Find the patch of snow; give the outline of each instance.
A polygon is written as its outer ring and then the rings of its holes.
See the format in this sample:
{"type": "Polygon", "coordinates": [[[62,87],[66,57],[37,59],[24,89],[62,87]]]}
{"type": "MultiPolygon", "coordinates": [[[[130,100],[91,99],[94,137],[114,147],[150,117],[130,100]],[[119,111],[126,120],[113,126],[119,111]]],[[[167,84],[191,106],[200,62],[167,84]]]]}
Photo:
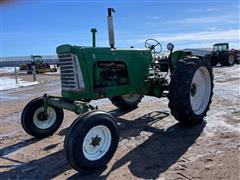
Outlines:
{"type": "MultiPolygon", "coordinates": [[[[1,67],[0,69],[0,73],[14,73],[15,71],[15,67],[1,67]]],[[[19,67],[16,67],[16,70],[19,71],[19,67]]]]}
{"type": "Polygon", "coordinates": [[[1,103],[9,101],[14,101],[19,99],[19,97],[14,97],[10,96],[6,93],[4,92],[6,91],[0,91],[0,101],[1,103]]]}
{"type": "Polygon", "coordinates": [[[50,75],[53,74],[60,74],[60,69],[58,68],[56,72],[47,72],[43,74],[46,74],[50,75]]]}
{"type": "Polygon", "coordinates": [[[40,82],[35,81],[37,82],[30,82],[21,80],[23,79],[18,79],[18,83],[16,83],[16,80],[9,77],[0,77],[0,91],[11,89],[13,89],[21,87],[29,86],[38,84],[40,82]]]}
{"type": "Polygon", "coordinates": [[[216,110],[213,114],[209,115],[206,117],[207,125],[206,124],[207,129],[214,131],[217,131],[219,127],[220,128],[224,129],[228,130],[227,129],[233,132],[235,132],[240,133],[240,124],[235,124],[237,125],[233,126],[225,122],[224,119],[223,114],[224,116],[224,111],[222,112],[216,112],[216,110]]]}

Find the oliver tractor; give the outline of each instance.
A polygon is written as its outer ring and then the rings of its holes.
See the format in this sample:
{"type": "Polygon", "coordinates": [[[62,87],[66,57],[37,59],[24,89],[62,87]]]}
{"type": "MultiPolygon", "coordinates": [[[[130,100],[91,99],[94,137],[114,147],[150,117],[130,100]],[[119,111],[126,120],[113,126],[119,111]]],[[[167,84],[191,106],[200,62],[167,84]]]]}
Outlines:
{"type": "Polygon", "coordinates": [[[164,60],[154,60],[153,55],[160,52],[156,50],[162,45],[157,40],[149,39],[145,41],[145,45],[146,49],[139,49],[131,48],[121,49],[115,48],[114,38],[112,8],[108,8],[108,30],[110,47],[96,47],[95,35],[97,29],[92,29],[93,43],[93,47],[79,46],[74,46],[67,44],[57,47],[57,52],[59,59],[62,93],[61,97],[46,95],[33,100],[27,104],[22,113],[21,122],[24,129],[27,133],[37,138],[43,138],[52,135],[60,126],[63,120],[64,114],[63,109],[72,111],[79,115],[71,125],[64,141],[64,147],[67,159],[71,166],[78,171],[90,171],[98,169],[106,165],[113,156],[117,148],[119,139],[119,132],[115,117],[108,113],[97,109],[88,103],[92,100],[103,98],[109,98],[112,103],[120,109],[126,109],[131,110],[137,107],[144,95],[153,96],[158,98],[167,96],[169,100],[169,107],[173,116],[183,124],[188,124],[193,125],[202,122],[209,108],[211,102],[213,87],[213,79],[212,68],[207,59],[192,56],[191,54],[181,51],[177,51],[173,52],[174,45],[170,43],[166,46],[170,53],[169,57],[164,60]]]}
{"type": "Polygon", "coordinates": [[[233,51],[229,51],[229,44],[227,43],[218,43],[213,45],[213,52],[209,55],[207,56],[210,56],[212,66],[216,66],[219,62],[222,66],[233,66],[235,62],[235,53],[233,51]]]}

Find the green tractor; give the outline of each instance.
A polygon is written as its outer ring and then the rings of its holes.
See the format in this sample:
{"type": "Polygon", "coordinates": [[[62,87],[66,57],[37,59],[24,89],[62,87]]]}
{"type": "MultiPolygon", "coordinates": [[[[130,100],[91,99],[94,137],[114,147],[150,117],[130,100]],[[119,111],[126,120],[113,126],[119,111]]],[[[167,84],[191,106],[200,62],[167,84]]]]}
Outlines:
{"type": "Polygon", "coordinates": [[[62,93],[61,97],[46,95],[33,100],[27,104],[22,113],[21,122],[24,129],[27,133],[37,138],[42,138],[50,136],[60,127],[64,116],[63,109],[72,111],[79,115],[71,125],[65,139],[64,144],[67,160],[74,169],[78,171],[90,171],[98,169],[105,166],[113,156],[118,146],[119,136],[119,132],[116,118],[109,113],[100,110],[89,103],[92,100],[103,98],[109,98],[112,103],[120,109],[128,110],[132,110],[138,106],[144,95],[158,97],[168,97],[169,101],[169,107],[173,116],[183,124],[193,125],[202,122],[209,108],[213,93],[213,77],[211,64],[206,59],[197,57],[182,51],[177,51],[173,52],[174,45],[170,43],[166,47],[170,51],[170,55],[167,59],[161,60],[157,60],[152,57],[161,51],[161,45],[157,40],[151,39],[146,40],[145,45],[146,49],[141,49],[129,48],[119,49],[115,47],[114,38],[112,8],[108,8],[108,25],[109,43],[110,47],[96,47],[96,29],[92,29],[93,43],[93,47],[79,46],[74,46],[67,44],[57,47],[57,52],[59,59],[62,93]]]}
{"type": "Polygon", "coordinates": [[[213,45],[213,52],[209,55],[210,57],[212,66],[216,66],[219,62],[222,66],[233,66],[235,62],[235,56],[233,52],[231,51],[229,51],[229,44],[227,43],[218,43],[213,45]]]}
{"type": "Polygon", "coordinates": [[[35,67],[36,73],[41,73],[52,72],[56,72],[57,70],[57,69],[54,65],[54,68],[51,68],[49,64],[44,62],[42,58],[42,56],[38,55],[31,55],[32,62],[29,64],[21,64],[20,66],[20,70],[25,71],[29,74],[31,74],[33,71],[33,66],[35,67]]]}

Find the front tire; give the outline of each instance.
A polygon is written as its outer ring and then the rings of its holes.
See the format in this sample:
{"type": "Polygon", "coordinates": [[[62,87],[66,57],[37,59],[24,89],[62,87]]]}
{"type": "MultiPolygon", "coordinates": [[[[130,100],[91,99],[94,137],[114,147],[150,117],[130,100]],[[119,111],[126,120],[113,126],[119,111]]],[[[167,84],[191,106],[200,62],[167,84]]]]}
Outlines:
{"type": "Polygon", "coordinates": [[[44,118],[44,113],[43,98],[41,97],[33,100],[26,105],[22,113],[21,119],[21,123],[23,128],[28,134],[37,138],[43,138],[52,135],[61,125],[63,120],[64,114],[62,109],[55,107],[49,106],[48,109],[48,116],[44,118]]]}
{"type": "Polygon", "coordinates": [[[169,105],[168,105],[171,110],[171,114],[175,117],[175,119],[185,124],[194,124],[202,122],[204,117],[205,117],[211,103],[213,87],[213,82],[212,67],[206,59],[192,58],[186,58],[179,61],[175,70],[171,77],[171,81],[169,87],[169,92],[168,97],[169,101],[169,105]]]}
{"type": "Polygon", "coordinates": [[[140,94],[136,94],[132,93],[134,94],[128,94],[120,96],[116,96],[112,97],[109,98],[113,105],[114,105],[120,109],[124,110],[128,110],[136,108],[141,101],[141,100],[143,97],[144,96],[140,94]]]}
{"type": "Polygon", "coordinates": [[[216,55],[213,55],[211,58],[211,65],[214,66],[215,66],[219,63],[218,58],[216,55]]]}
{"type": "Polygon", "coordinates": [[[64,143],[64,147],[67,159],[73,169],[83,172],[89,171],[96,170],[103,167],[110,161],[114,154],[117,148],[119,139],[119,133],[118,129],[117,124],[114,117],[109,114],[105,112],[99,111],[92,111],[84,114],[78,117],[73,123],[70,128],[65,139],[64,143]]]}

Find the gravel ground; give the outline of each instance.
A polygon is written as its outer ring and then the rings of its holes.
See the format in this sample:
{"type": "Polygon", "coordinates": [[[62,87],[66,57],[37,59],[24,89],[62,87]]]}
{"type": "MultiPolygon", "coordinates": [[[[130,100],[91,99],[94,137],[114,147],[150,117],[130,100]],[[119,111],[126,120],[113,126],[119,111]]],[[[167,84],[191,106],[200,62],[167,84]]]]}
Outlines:
{"type": "MultiPolygon", "coordinates": [[[[183,127],[171,116],[167,105],[169,101],[165,98],[157,99],[158,98],[145,97],[139,105],[139,108],[129,112],[123,112],[118,110],[106,99],[90,102],[94,105],[98,105],[100,109],[110,113],[117,117],[120,130],[120,142],[116,153],[112,159],[105,168],[91,174],[83,174],[75,172],[68,164],[64,154],[63,145],[64,137],[70,125],[77,116],[73,113],[65,111],[65,119],[60,129],[52,136],[48,138],[40,140],[36,140],[24,132],[21,127],[20,120],[22,109],[31,99],[41,96],[45,93],[56,94],[60,94],[60,89],[59,76],[54,74],[42,75],[38,75],[39,84],[6,91],[0,91],[1,110],[0,123],[0,179],[86,179],[188,179],[228,179],[235,180],[240,179],[240,103],[240,66],[236,65],[232,67],[219,67],[214,69],[215,79],[215,83],[213,101],[209,112],[203,123],[193,127],[183,127]]],[[[23,80],[27,81],[31,81],[31,75],[20,75],[23,80]]],[[[14,77],[13,75],[5,74],[9,77],[14,77]]]]}

